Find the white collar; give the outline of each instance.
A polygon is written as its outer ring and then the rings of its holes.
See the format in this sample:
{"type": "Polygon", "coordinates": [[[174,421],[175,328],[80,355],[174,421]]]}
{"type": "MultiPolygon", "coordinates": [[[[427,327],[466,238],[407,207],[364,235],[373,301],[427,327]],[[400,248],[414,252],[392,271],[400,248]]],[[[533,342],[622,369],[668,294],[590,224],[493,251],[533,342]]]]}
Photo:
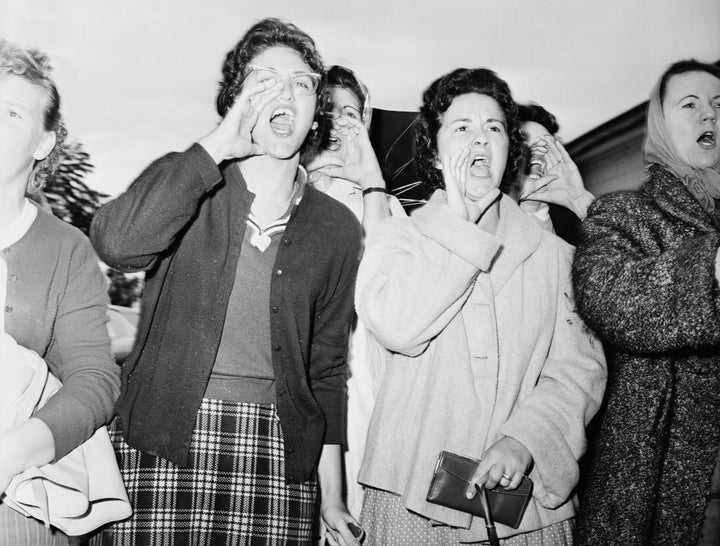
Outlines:
{"type": "Polygon", "coordinates": [[[6,248],[14,244],[22,238],[29,230],[37,216],[38,210],[26,197],[20,215],[9,225],[0,229],[0,249],[6,248]]]}

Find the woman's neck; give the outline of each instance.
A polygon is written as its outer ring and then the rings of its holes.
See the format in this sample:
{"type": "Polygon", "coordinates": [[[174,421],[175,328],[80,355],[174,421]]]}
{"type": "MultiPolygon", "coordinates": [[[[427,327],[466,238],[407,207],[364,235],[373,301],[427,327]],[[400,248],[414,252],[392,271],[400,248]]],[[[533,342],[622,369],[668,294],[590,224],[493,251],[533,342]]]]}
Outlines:
{"type": "Polygon", "coordinates": [[[238,163],[241,172],[248,188],[255,196],[251,209],[255,218],[262,227],[271,223],[279,218],[287,211],[295,188],[294,184],[299,164],[299,155],[297,154],[288,160],[281,160],[267,156],[256,156],[245,159],[238,163]]]}
{"type": "Polygon", "coordinates": [[[4,183],[0,182],[0,229],[13,223],[21,214],[23,208],[25,192],[25,184],[12,183],[4,183]]]}

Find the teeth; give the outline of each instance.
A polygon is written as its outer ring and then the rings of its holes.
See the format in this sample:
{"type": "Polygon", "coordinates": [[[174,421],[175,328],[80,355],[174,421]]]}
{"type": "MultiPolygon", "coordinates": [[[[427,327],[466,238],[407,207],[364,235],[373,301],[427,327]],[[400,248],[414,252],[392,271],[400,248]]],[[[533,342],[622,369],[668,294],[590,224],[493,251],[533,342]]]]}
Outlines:
{"type": "Polygon", "coordinates": [[[487,164],[488,164],[488,158],[486,157],[476,157],[473,161],[472,163],[473,165],[478,163],[487,164]]]}
{"type": "Polygon", "coordinates": [[[270,117],[270,121],[272,121],[276,119],[281,116],[286,116],[291,119],[295,118],[294,117],[294,113],[290,110],[286,108],[281,108],[279,109],[274,111],[270,117]]]}
{"type": "Polygon", "coordinates": [[[698,142],[703,142],[707,143],[714,144],[716,140],[716,136],[714,132],[710,131],[704,133],[698,138],[698,142]]]}

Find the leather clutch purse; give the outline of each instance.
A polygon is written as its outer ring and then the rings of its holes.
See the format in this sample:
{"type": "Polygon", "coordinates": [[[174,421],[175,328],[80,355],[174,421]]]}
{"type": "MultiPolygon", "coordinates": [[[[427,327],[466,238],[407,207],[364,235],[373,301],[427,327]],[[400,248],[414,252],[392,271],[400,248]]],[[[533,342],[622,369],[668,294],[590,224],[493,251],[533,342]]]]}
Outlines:
{"type": "MultiPolygon", "coordinates": [[[[480,461],[475,459],[450,452],[442,451],[439,456],[426,501],[485,518],[479,493],[473,499],[467,499],[465,492],[472,476],[480,461]]],[[[529,478],[523,476],[522,482],[517,489],[509,491],[499,486],[487,490],[487,497],[490,511],[493,520],[515,529],[519,527],[526,508],[532,495],[533,483],[529,478]]]]}

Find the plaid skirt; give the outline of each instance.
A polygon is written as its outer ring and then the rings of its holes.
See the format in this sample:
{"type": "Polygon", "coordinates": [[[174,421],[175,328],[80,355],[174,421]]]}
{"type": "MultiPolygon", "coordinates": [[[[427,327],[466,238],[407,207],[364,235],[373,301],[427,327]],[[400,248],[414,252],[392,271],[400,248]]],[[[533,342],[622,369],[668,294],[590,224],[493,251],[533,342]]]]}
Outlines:
{"type": "Polygon", "coordinates": [[[90,540],[92,545],[151,546],[178,545],[310,544],[312,537],[313,512],[316,494],[315,480],[299,484],[286,484],[282,433],[275,406],[203,399],[197,418],[191,443],[188,468],[180,468],[164,459],[133,449],[124,442],[116,420],[109,429],[134,514],[130,519],[107,527],[90,540]]]}

